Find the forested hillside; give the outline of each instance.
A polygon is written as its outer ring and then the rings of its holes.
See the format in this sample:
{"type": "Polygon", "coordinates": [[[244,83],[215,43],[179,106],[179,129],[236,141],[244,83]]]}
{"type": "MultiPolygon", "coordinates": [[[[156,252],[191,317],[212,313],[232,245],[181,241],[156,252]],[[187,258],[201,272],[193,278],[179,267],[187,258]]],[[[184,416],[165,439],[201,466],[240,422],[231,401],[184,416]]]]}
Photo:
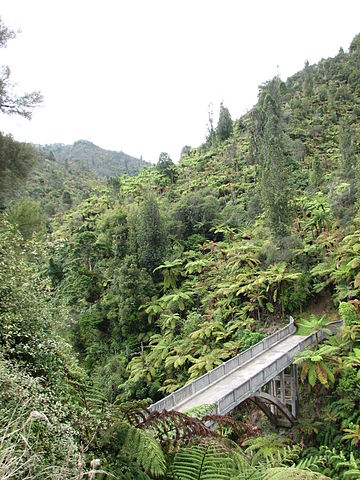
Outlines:
{"type": "MultiPolygon", "coordinates": [[[[16,221],[16,203],[6,208],[1,220],[1,348],[0,352],[1,383],[7,382],[9,393],[1,393],[1,407],[5,413],[0,444],[0,473],[18,464],[24,478],[31,474],[54,478],[106,478],[107,473],[126,479],[167,478],[185,480],[200,478],[266,479],[315,478],[360,478],[360,380],[360,143],[360,35],[355,36],[347,52],[309,66],[283,82],[278,76],[260,86],[257,105],[241,118],[233,121],[227,108],[222,104],[216,129],[210,121],[207,140],[199,147],[184,147],[179,164],[174,164],[167,153],[162,153],[156,166],[142,169],[136,176],[125,175],[109,178],[105,186],[89,174],[87,189],[81,192],[67,172],[75,152],[87,150],[88,142],[78,142],[69,150],[50,146],[54,158],[42,159],[44,171],[53,162],[69,160],[62,173],[41,187],[50,189],[45,198],[61,198],[66,207],[48,212],[55,215],[45,229],[24,230],[16,221]],[[303,331],[323,328],[329,321],[340,318],[345,322],[338,335],[299,357],[302,402],[298,425],[280,436],[251,405],[241,406],[223,425],[219,419],[218,435],[211,432],[196,418],[171,414],[158,418],[142,412],[150,404],[237,354],[288,322],[290,313],[303,331]]],[[[93,155],[98,174],[105,176],[106,158],[95,148],[93,155]]],[[[33,177],[29,191],[36,196],[33,177]]]]}
{"type": "Polygon", "coordinates": [[[48,158],[64,164],[67,168],[71,168],[75,170],[87,170],[94,173],[100,177],[107,178],[114,176],[120,176],[124,174],[133,175],[138,174],[140,170],[146,166],[150,166],[150,163],[126,154],[127,153],[107,150],[99,147],[88,141],[84,140],[79,140],[72,145],[54,144],[47,145],[41,148],[48,158]]]}
{"type": "MultiPolygon", "coordinates": [[[[55,226],[54,241],[61,242],[61,247],[54,250],[51,259],[53,267],[52,280],[61,298],[65,299],[75,318],[74,337],[83,361],[103,379],[103,370],[114,359],[119,366],[114,369],[114,384],[107,385],[116,397],[123,388],[123,395],[130,398],[135,393],[153,396],[157,392],[168,392],[208,370],[258,339],[265,328],[286,320],[288,314],[298,315],[305,308],[315,306],[326,295],[335,307],[342,301],[355,299],[359,292],[359,283],[356,244],[357,240],[359,127],[360,99],[358,68],[359,53],[357,37],[351,45],[350,52],[305,68],[284,83],[277,77],[261,86],[258,103],[251,112],[235,122],[231,131],[221,139],[216,131],[210,132],[207,142],[199,148],[190,149],[175,166],[165,154],[155,168],[145,170],[133,178],[125,177],[109,184],[109,189],[102,197],[94,196],[65,216],[55,226]],[[139,356],[134,356],[129,364],[125,353],[139,350],[141,341],[145,346],[146,369],[139,356]]],[[[223,120],[220,115],[218,131],[223,120]]]]}
{"type": "Polygon", "coordinates": [[[142,168],[150,166],[148,162],[130,156],[122,152],[115,152],[102,149],[87,141],[79,141],[71,145],[56,144],[43,146],[22,145],[17,142],[12,142],[11,136],[3,136],[1,149],[4,156],[8,155],[8,167],[5,161],[3,165],[2,189],[0,202],[7,205],[9,217],[12,223],[17,224],[25,237],[30,237],[34,231],[42,233],[51,230],[51,218],[55,215],[65,211],[93,195],[95,191],[102,190],[107,179],[124,175],[137,175],[142,168]]]}

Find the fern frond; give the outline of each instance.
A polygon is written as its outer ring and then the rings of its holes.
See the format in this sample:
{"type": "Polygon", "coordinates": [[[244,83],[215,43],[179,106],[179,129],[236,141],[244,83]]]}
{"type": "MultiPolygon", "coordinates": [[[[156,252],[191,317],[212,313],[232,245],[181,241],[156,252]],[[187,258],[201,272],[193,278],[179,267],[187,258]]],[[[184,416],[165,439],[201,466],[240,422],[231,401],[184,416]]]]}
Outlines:
{"type": "Polygon", "coordinates": [[[343,473],[343,478],[346,479],[355,480],[360,479],[360,471],[357,469],[352,469],[343,473]]]}
{"type": "Polygon", "coordinates": [[[147,415],[143,422],[138,425],[144,429],[149,429],[153,432],[155,437],[161,442],[162,447],[168,450],[176,449],[181,444],[188,443],[196,437],[207,438],[216,437],[220,436],[215,432],[214,432],[204,425],[203,422],[195,418],[180,412],[163,410],[162,412],[154,411],[146,411],[147,415]]]}
{"type": "Polygon", "coordinates": [[[331,480],[330,478],[320,473],[310,471],[296,468],[292,467],[277,467],[275,468],[271,468],[266,471],[263,477],[263,480],[331,480]]]}
{"type": "Polygon", "coordinates": [[[110,412],[112,417],[116,419],[122,420],[126,420],[130,425],[136,426],[144,420],[145,416],[145,412],[148,407],[151,403],[151,399],[145,399],[143,400],[132,400],[132,401],[117,403],[116,401],[111,407],[110,412]]]}
{"type": "Polygon", "coordinates": [[[139,429],[125,423],[120,426],[120,434],[123,439],[123,445],[120,452],[128,459],[137,463],[147,472],[156,477],[164,475],[166,470],[166,463],[164,455],[160,445],[148,432],[139,429]]]}
{"type": "MultiPolygon", "coordinates": [[[[264,461],[262,460],[273,462],[271,466],[274,466],[276,459],[275,457],[279,450],[284,448],[289,441],[289,439],[284,437],[280,437],[275,434],[269,434],[262,436],[249,438],[242,444],[246,447],[245,453],[251,457],[252,464],[256,465],[260,461],[264,461]]],[[[284,450],[284,456],[286,451],[284,450]]]]}
{"type": "Polygon", "coordinates": [[[245,440],[251,437],[259,436],[260,432],[260,427],[249,422],[242,422],[238,420],[234,420],[232,417],[224,415],[212,414],[206,414],[200,419],[205,423],[210,422],[217,425],[217,431],[227,427],[231,429],[232,433],[236,435],[237,439],[236,441],[238,445],[242,445],[245,440]]]}
{"type": "Polygon", "coordinates": [[[236,464],[231,456],[224,446],[217,442],[204,443],[194,444],[181,448],[175,457],[173,468],[174,478],[181,480],[227,480],[234,477],[236,473],[236,464]]]}
{"type": "Polygon", "coordinates": [[[96,416],[98,411],[103,411],[105,405],[107,400],[102,390],[98,387],[93,385],[94,386],[88,386],[83,394],[83,400],[84,404],[89,411],[91,415],[96,416]]]}
{"type": "Polygon", "coordinates": [[[323,458],[321,456],[317,455],[311,455],[304,458],[302,459],[298,462],[297,463],[296,468],[303,470],[311,470],[317,472],[320,470],[319,463],[323,462],[323,458]]]}

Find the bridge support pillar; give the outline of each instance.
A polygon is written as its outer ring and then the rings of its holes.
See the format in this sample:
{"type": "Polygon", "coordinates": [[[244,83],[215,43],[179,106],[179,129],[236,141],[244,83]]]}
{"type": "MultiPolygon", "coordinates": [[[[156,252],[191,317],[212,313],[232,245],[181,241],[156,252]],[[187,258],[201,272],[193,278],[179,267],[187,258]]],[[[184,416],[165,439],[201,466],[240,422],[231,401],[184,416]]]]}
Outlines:
{"type": "Polygon", "coordinates": [[[288,406],[293,416],[296,417],[298,412],[298,369],[297,365],[292,365],[283,371],[276,377],[271,381],[269,387],[266,388],[266,390],[280,400],[283,404],[288,406]]]}
{"type": "Polygon", "coordinates": [[[277,426],[290,427],[296,422],[296,418],[298,411],[298,371],[296,365],[292,365],[275,377],[251,398],[264,412],[272,423],[277,426]]]}
{"type": "Polygon", "coordinates": [[[298,369],[297,365],[292,364],[290,368],[291,368],[291,407],[293,416],[296,417],[298,412],[299,399],[298,396],[298,369]]]}

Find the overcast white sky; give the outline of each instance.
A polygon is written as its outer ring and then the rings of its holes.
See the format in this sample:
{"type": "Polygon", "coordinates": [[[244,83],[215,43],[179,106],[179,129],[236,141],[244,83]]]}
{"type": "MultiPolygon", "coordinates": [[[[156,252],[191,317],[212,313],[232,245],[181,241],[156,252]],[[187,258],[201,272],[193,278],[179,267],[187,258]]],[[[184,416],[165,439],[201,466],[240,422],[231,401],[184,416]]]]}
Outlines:
{"type": "Polygon", "coordinates": [[[118,150],[156,162],[160,152],[167,151],[176,162],[184,144],[197,146],[205,140],[209,103],[213,102],[215,115],[222,100],[235,120],[253,106],[257,98],[258,86],[278,73],[284,79],[301,69],[307,58],[311,64],[336,54],[341,46],[347,50],[352,39],[360,30],[360,0],[174,0],[0,0],[0,14],[6,26],[23,31],[5,48],[0,50],[0,64],[10,65],[12,80],[17,82],[19,91],[40,90],[45,98],[43,105],[36,110],[31,121],[0,115],[0,131],[13,134],[16,139],[38,143],[71,143],[80,139],[89,140],[104,148],[118,150]]]}

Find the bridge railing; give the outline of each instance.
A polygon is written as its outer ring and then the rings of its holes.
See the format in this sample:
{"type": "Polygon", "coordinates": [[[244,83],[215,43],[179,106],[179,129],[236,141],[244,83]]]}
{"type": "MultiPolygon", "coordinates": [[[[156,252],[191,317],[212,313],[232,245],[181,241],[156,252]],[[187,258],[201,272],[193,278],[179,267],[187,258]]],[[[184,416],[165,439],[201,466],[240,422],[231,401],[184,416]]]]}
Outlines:
{"type": "MultiPolygon", "coordinates": [[[[264,369],[228,394],[221,399],[216,404],[216,413],[221,414],[226,414],[257,391],[271,380],[279,373],[293,363],[296,353],[312,346],[316,343],[316,333],[312,333],[305,338],[302,342],[285,353],[279,358],[275,360],[264,369]]],[[[338,330],[342,323],[340,320],[329,325],[329,329],[334,333],[338,330]]],[[[317,337],[319,342],[325,339],[329,334],[325,331],[319,331],[317,337]]]]}
{"type": "Polygon", "coordinates": [[[211,384],[213,384],[225,376],[229,374],[235,369],[243,365],[274,345],[289,336],[295,333],[296,329],[293,318],[291,317],[288,325],[232,358],[198,378],[190,382],[186,385],[164,398],[149,407],[149,410],[157,410],[161,411],[165,409],[168,410],[173,408],[203,390],[211,384]]]}

